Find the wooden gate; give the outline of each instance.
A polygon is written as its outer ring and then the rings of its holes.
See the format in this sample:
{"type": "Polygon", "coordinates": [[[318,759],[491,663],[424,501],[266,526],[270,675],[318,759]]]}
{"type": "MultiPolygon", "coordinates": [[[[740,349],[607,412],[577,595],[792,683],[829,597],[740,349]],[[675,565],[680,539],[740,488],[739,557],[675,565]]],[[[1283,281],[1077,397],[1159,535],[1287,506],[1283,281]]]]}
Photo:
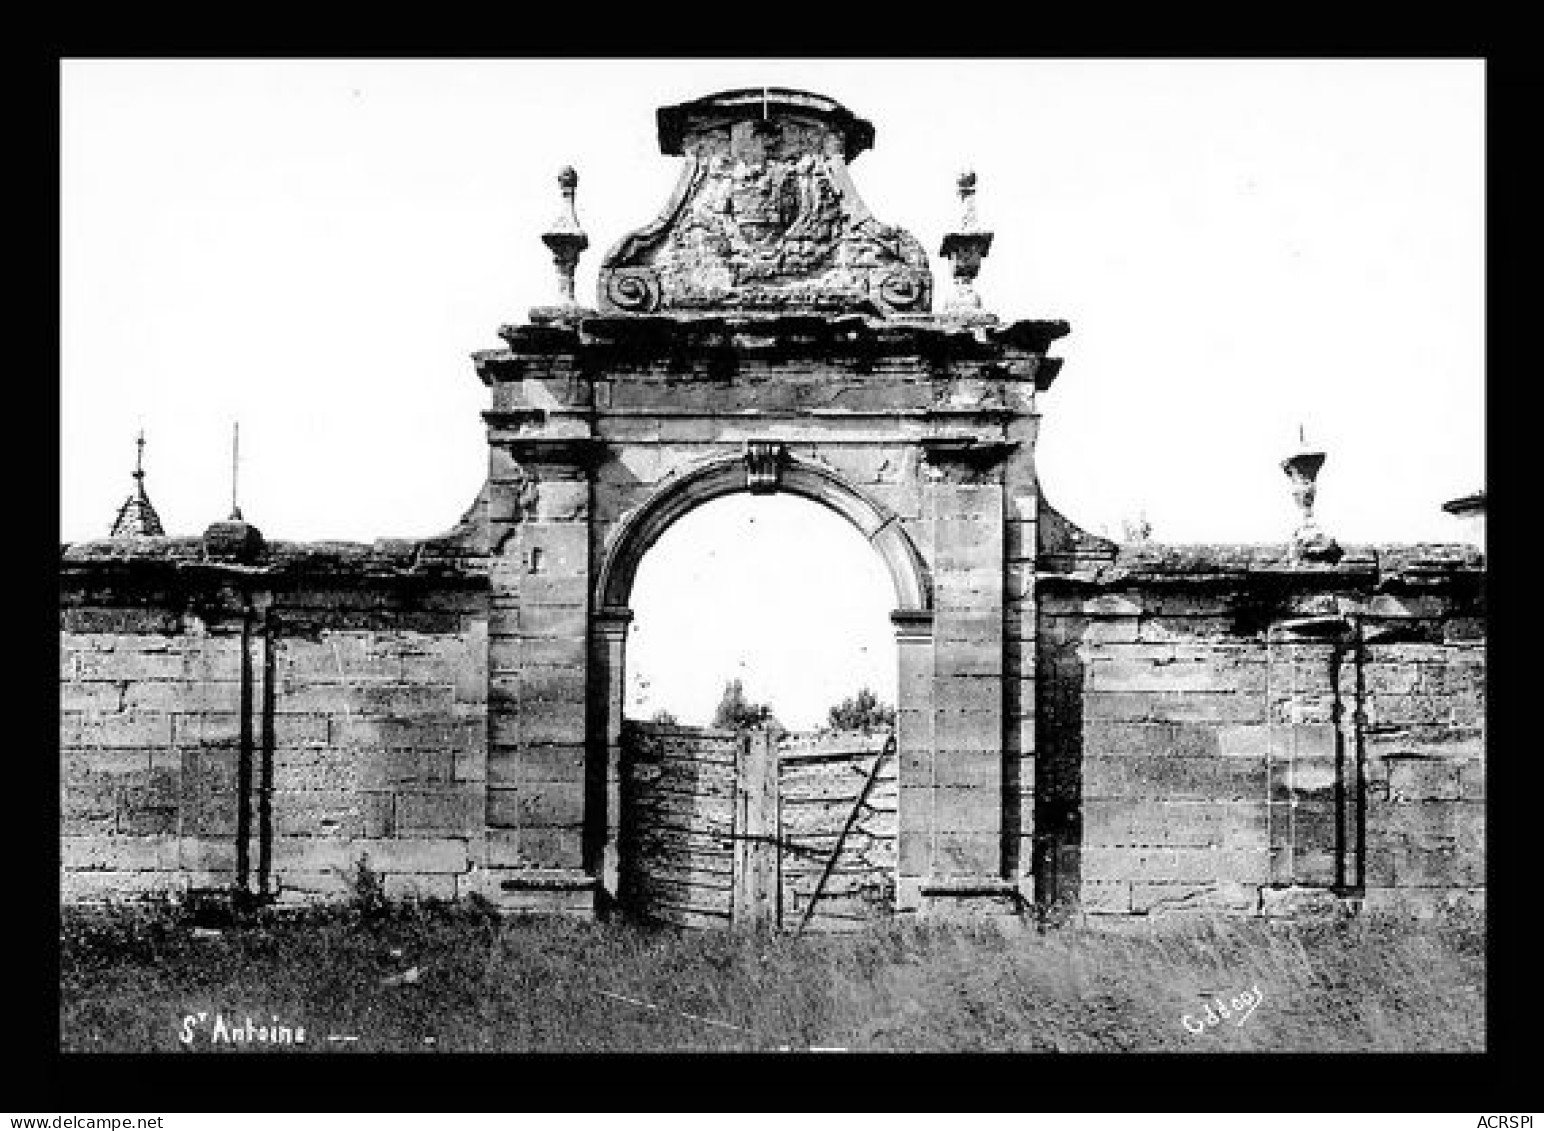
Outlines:
{"type": "Polygon", "coordinates": [[[778,766],[780,810],[781,876],[780,919],[784,930],[853,930],[893,912],[897,853],[896,845],[898,780],[894,739],[890,731],[872,734],[837,732],[812,735],[786,735],[780,744],[778,766]]]}
{"type": "Polygon", "coordinates": [[[741,926],[821,931],[853,929],[893,911],[896,858],[896,761],[891,734],[773,735],[627,721],[623,734],[620,900],[627,909],[645,917],[686,926],[741,926]]]}

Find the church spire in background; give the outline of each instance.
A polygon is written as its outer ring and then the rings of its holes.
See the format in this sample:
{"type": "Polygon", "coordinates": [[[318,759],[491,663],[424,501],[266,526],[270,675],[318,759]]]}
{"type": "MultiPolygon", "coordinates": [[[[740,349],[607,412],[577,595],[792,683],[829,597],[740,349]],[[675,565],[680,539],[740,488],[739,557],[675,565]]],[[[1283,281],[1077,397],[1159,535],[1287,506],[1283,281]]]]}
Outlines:
{"type": "Polygon", "coordinates": [[[164,536],[162,523],[145,490],[143,464],[144,436],[142,430],[136,441],[137,447],[136,465],[133,475],[136,482],[134,490],[122,505],[112,526],[109,537],[114,539],[139,537],[164,536]]]}

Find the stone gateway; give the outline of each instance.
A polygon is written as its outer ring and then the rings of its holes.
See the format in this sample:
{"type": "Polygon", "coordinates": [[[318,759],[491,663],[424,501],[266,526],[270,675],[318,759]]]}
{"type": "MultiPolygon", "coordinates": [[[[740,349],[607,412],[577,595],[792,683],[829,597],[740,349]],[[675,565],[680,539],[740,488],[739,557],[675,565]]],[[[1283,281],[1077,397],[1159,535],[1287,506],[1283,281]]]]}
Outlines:
{"type": "Polygon", "coordinates": [[[1278,546],[1122,546],[1079,530],[1045,500],[1033,459],[1042,399],[1057,376],[1061,320],[998,321],[970,289],[992,237],[977,227],[965,177],[966,221],[943,241],[954,289],[936,314],[929,260],[916,238],[870,214],[849,169],[874,140],[873,126],[822,95],[772,88],[716,94],[658,112],[660,149],[682,160],[679,184],[658,216],[604,255],[594,309],[573,301],[573,267],[588,242],[572,210],[576,175],[564,170],[565,215],[547,236],[564,298],[499,331],[504,347],[473,355],[487,394],[488,479],[470,510],[443,536],[370,545],[269,543],[237,514],[198,537],[165,536],[151,523],[61,551],[61,733],[62,897],[85,901],[162,890],[237,888],[278,902],[340,897],[363,862],[394,897],[483,895],[504,909],[592,914],[612,908],[696,925],[744,921],[836,930],[877,914],[1016,916],[1057,903],[1111,916],[1196,908],[1282,915],[1347,901],[1429,909],[1484,894],[1484,558],[1468,546],[1344,547],[1321,534],[1278,546]],[[801,495],[847,519],[880,557],[893,587],[899,692],[893,741],[790,743],[624,720],[629,604],[639,563],[674,520],[710,500],[738,492],[801,495]]]}

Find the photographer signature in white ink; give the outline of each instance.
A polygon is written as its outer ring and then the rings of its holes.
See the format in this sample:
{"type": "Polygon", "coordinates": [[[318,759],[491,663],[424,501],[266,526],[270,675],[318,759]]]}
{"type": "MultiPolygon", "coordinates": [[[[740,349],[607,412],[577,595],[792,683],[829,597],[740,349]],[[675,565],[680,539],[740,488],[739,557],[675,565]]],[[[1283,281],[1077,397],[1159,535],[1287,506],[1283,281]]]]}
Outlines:
{"type": "Polygon", "coordinates": [[[1184,1027],[1193,1034],[1199,1034],[1228,1020],[1239,1026],[1244,1025],[1263,999],[1263,994],[1257,982],[1253,987],[1233,996],[1226,1001],[1220,997],[1213,997],[1200,1016],[1183,1015],[1181,1021],[1184,1027]]]}

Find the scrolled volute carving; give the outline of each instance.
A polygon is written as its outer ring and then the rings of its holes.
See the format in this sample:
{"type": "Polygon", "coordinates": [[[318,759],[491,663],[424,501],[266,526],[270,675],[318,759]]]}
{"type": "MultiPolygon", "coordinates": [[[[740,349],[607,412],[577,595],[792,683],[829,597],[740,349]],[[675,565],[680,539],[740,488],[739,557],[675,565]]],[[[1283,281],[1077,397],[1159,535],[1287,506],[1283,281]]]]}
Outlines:
{"type": "Polygon", "coordinates": [[[651,313],[659,308],[661,299],[660,281],[657,272],[648,267],[617,268],[607,273],[604,284],[603,305],[609,305],[628,313],[651,313]]]}
{"type": "Polygon", "coordinates": [[[930,296],[930,276],[920,271],[909,268],[898,268],[875,279],[871,292],[875,302],[884,313],[908,313],[927,309],[930,296]]]}

